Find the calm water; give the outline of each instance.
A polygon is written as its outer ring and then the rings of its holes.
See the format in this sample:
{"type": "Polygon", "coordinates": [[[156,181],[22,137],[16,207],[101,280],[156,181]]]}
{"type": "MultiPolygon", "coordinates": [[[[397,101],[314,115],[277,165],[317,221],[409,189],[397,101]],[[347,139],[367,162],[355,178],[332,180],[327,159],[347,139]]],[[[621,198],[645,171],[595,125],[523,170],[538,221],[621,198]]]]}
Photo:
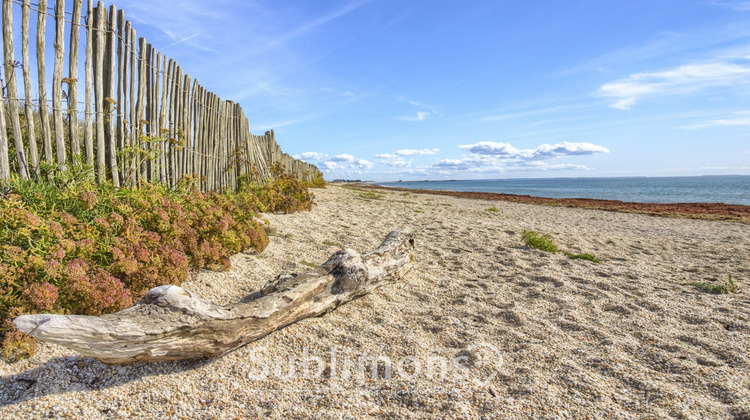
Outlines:
{"type": "Polygon", "coordinates": [[[664,177],[592,178],[519,179],[499,180],[430,181],[422,182],[401,182],[379,183],[379,185],[419,189],[503,193],[554,198],[589,198],[658,203],[695,202],[705,202],[750,205],[750,176],[700,176],[698,177],[664,177]]]}

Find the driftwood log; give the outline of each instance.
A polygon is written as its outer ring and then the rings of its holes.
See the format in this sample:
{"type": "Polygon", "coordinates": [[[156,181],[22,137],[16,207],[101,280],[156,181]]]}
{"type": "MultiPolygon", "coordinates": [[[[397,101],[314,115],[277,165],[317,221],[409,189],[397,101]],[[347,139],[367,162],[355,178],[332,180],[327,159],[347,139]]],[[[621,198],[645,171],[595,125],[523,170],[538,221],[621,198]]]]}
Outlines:
{"type": "Polygon", "coordinates": [[[40,340],[64,346],[105,363],[116,364],[216,357],[300,320],[324,314],[346,303],[369,293],[389,280],[398,277],[409,269],[414,249],[414,234],[395,230],[389,234],[376,250],[362,255],[351,249],[338,251],[316,270],[302,274],[283,274],[240,302],[225,306],[220,306],[198,299],[180,287],[168,285],[151,289],[137,305],[116,313],[97,317],[87,316],[45,314],[21,316],[12,321],[19,330],[40,340]]]}

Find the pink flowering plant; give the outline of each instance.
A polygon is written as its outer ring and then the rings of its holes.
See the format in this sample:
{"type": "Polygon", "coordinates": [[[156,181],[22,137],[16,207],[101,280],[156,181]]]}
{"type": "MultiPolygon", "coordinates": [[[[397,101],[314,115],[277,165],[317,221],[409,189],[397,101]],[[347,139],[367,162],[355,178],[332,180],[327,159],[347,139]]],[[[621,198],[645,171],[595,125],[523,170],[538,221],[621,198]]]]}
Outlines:
{"type": "Polygon", "coordinates": [[[195,179],[185,178],[175,187],[147,184],[132,188],[115,189],[110,183],[97,184],[91,171],[64,178],[57,176],[51,180],[26,181],[14,178],[0,184],[0,337],[4,359],[11,361],[27,357],[36,350],[36,342],[15,330],[10,321],[22,313],[53,313],[96,315],[115,312],[130,306],[153,287],[165,284],[179,284],[186,279],[189,269],[229,270],[231,255],[249,249],[262,253],[269,241],[263,225],[256,220],[260,211],[297,211],[311,208],[313,198],[305,184],[277,170],[273,180],[264,185],[258,183],[246,184],[236,192],[204,193],[197,188],[195,179]]]}

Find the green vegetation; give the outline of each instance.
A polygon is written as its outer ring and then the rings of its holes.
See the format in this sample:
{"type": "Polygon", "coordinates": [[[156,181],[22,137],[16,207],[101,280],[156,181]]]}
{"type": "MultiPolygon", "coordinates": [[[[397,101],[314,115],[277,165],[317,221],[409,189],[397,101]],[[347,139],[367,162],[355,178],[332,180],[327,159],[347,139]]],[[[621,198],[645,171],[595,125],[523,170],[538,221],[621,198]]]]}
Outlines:
{"type": "Polygon", "coordinates": [[[311,209],[313,196],[305,183],[275,167],[269,182],[261,183],[249,177],[242,179],[237,192],[203,193],[197,188],[198,180],[187,176],[174,187],[146,184],[131,188],[114,188],[110,183],[98,184],[92,170],[82,165],[73,165],[68,172],[50,171],[51,179],[41,178],[36,181],[25,181],[15,177],[0,183],[0,330],[3,356],[10,361],[33,355],[36,345],[33,339],[16,331],[10,321],[21,314],[43,312],[94,315],[114,312],[129,307],[153,287],[164,284],[180,284],[187,276],[189,268],[223,270],[230,268],[229,256],[250,248],[260,253],[267,245],[266,223],[255,220],[261,211],[291,212],[311,209]]]}
{"type": "Polygon", "coordinates": [[[359,194],[360,198],[371,199],[380,199],[384,197],[385,197],[385,193],[383,193],[376,191],[364,191],[359,194]]]}
{"type": "Polygon", "coordinates": [[[681,283],[684,285],[691,286],[696,288],[706,293],[713,294],[730,294],[728,293],[736,294],[740,293],[740,289],[733,280],[731,275],[729,275],[727,282],[718,284],[705,282],[691,282],[681,283]]]}
{"type": "Polygon", "coordinates": [[[327,246],[332,246],[340,248],[345,248],[339,243],[335,242],[326,240],[327,241],[323,241],[322,243],[327,246]]]}
{"type": "Polygon", "coordinates": [[[421,210],[414,210],[415,213],[423,213],[423,211],[421,210]]]}
{"type": "Polygon", "coordinates": [[[296,175],[286,173],[284,167],[276,163],[271,169],[270,173],[271,177],[269,181],[263,182],[258,176],[257,171],[253,171],[250,175],[241,176],[238,183],[239,187],[236,195],[248,200],[254,201],[261,212],[279,212],[290,213],[305,210],[311,210],[314,196],[308,189],[308,184],[298,179],[296,175]]]}
{"type": "Polygon", "coordinates": [[[595,255],[586,253],[579,254],[575,254],[565,251],[564,250],[564,254],[571,259],[581,259],[590,261],[596,263],[600,263],[600,261],[595,255]]]}
{"type": "Polygon", "coordinates": [[[487,209],[487,211],[494,212],[499,212],[499,210],[495,207],[494,206],[492,207],[487,209]]]}
{"type": "Polygon", "coordinates": [[[302,265],[313,268],[317,268],[319,266],[316,264],[312,263],[305,260],[302,260],[301,263],[302,265]]]}
{"type": "Polygon", "coordinates": [[[526,246],[532,248],[541,250],[547,252],[558,252],[558,247],[554,243],[549,235],[544,235],[540,234],[535,231],[528,231],[524,230],[522,233],[522,237],[524,240],[526,246]]]}
{"type": "MultiPolygon", "coordinates": [[[[549,235],[541,234],[535,231],[530,231],[524,230],[522,233],[522,237],[527,247],[541,250],[547,252],[557,253],[559,250],[557,246],[549,235]]],[[[566,251],[562,251],[569,259],[581,259],[597,263],[601,262],[595,255],[587,253],[576,254],[566,251]]]]}
{"type": "Polygon", "coordinates": [[[327,184],[326,183],[323,178],[322,174],[320,174],[313,180],[308,182],[308,187],[313,188],[325,188],[327,184]]]}

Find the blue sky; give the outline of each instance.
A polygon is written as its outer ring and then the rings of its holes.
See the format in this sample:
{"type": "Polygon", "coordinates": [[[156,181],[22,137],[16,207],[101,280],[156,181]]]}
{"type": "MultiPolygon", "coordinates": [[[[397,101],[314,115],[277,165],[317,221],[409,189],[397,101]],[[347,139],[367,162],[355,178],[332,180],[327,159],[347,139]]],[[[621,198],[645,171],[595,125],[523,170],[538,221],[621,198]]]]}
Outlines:
{"type": "Polygon", "coordinates": [[[392,0],[328,1],[122,0],[115,3],[148,41],[172,58],[211,91],[242,104],[256,134],[272,128],[283,150],[318,165],[328,178],[354,178],[376,180],[449,179],[586,176],[664,176],[718,174],[750,174],[750,1],[708,0],[576,0],[450,1],[392,0]]]}

